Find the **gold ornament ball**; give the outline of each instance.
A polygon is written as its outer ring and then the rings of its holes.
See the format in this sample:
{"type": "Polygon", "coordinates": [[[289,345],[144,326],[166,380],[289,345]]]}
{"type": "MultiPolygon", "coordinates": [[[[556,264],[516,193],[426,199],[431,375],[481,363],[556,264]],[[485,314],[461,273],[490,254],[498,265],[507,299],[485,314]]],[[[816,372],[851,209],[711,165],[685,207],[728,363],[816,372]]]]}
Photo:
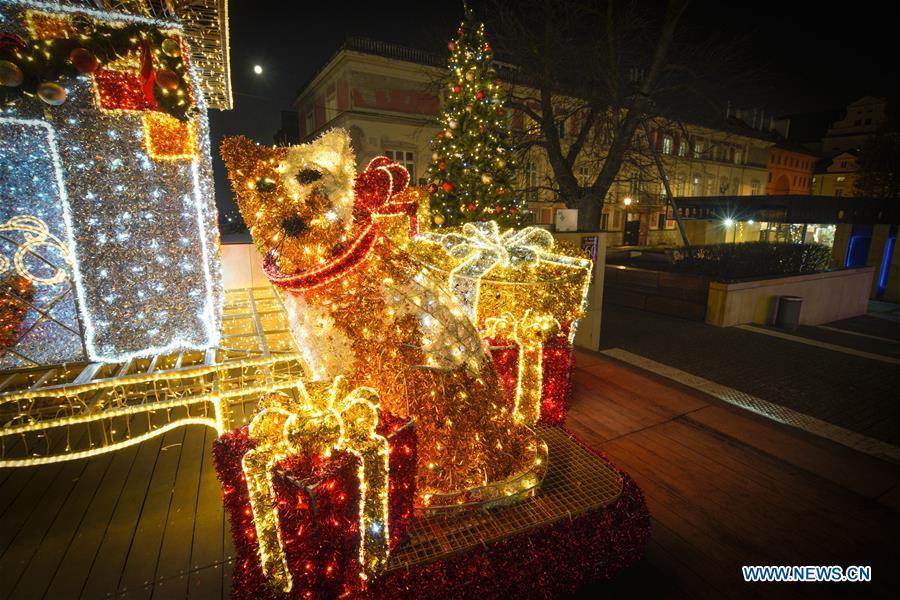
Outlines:
{"type": "Polygon", "coordinates": [[[474,80],[474,72],[472,71],[468,71],[465,76],[465,77],[467,81],[471,81],[474,80]]]}
{"type": "Polygon", "coordinates": [[[491,183],[492,179],[492,177],[488,174],[483,174],[482,173],[481,178],[482,183],[487,184],[491,183]]]}
{"type": "Polygon", "coordinates": [[[439,156],[436,152],[432,154],[432,160],[434,161],[438,160],[439,156]]]}
{"type": "Polygon", "coordinates": [[[500,158],[498,160],[497,158],[497,163],[498,167],[503,168],[506,166],[506,162],[504,159],[500,158]]]}
{"type": "Polygon", "coordinates": [[[448,121],[448,125],[451,129],[455,129],[458,125],[458,124],[457,120],[453,119],[449,119],[448,121]]]}
{"type": "Polygon", "coordinates": [[[181,56],[181,47],[178,41],[171,38],[167,38],[162,42],[161,47],[162,50],[165,55],[173,58],[181,56]]]}
{"type": "Polygon", "coordinates": [[[65,102],[67,94],[65,88],[58,84],[53,82],[42,82],[37,89],[37,94],[42,101],[51,106],[59,106],[65,102]]]}
{"type": "Polygon", "coordinates": [[[7,87],[18,87],[23,82],[24,76],[23,72],[16,64],[6,60],[0,60],[0,85],[7,87]]]}
{"type": "Polygon", "coordinates": [[[439,225],[443,224],[444,220],[444,218],[442,215],[438,214],[439,215],[435,215],[433,219],[435,224],[439,225]]]}

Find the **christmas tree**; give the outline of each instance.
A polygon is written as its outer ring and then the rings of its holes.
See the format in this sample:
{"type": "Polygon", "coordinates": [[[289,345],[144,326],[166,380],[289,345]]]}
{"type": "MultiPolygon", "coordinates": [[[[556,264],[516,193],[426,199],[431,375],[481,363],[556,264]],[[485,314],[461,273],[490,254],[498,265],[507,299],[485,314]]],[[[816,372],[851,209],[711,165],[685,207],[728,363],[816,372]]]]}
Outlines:
{"type": "Polygon", "coordinates": [[[446,84],[444,108],[440,117],[441,130],[432,141],[432,162],[429,168],[430,205],[434,223],[438,227],[458,226],[471,221],[496,220],[502,228],[519,226],[523,217],[521,204],[513,195],[513,160],[510,130],[505,118],[502,89],[493,65],[492,50],[484,35],[484,25],[469,18],[460,25],[457,39],[450,42],[449,76],[446,84]]]}

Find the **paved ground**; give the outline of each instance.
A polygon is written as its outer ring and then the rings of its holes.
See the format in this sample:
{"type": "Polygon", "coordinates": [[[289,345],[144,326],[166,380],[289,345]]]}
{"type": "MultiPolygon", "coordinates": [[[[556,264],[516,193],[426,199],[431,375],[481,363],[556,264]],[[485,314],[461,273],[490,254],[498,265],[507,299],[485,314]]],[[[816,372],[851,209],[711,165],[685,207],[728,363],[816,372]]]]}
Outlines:
{"type": "Polygon", "coordinates": [[[605,304],[601,337],[601,349],[620,348],[636,354],[887,443],[900,446],[900,322],[890,306],[878,306],[872,315],[836,322],[824,327],[802,327],[785,339],[781,331],[763,327],[719,328],[696,322],[605,304]]]}

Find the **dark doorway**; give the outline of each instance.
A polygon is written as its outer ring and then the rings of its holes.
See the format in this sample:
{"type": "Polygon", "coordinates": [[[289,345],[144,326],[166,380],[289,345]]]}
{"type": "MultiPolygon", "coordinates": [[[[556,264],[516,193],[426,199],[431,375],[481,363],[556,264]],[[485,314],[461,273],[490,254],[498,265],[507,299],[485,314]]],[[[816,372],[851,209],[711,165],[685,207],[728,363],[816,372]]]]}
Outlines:
{"type": "Polygon", "coordinates": [[[640,220],[631,220],[625,222],[625,225],[623,239],[623,245],[630,246],[638,245],[639,241],[640,225],[640,220]]]}

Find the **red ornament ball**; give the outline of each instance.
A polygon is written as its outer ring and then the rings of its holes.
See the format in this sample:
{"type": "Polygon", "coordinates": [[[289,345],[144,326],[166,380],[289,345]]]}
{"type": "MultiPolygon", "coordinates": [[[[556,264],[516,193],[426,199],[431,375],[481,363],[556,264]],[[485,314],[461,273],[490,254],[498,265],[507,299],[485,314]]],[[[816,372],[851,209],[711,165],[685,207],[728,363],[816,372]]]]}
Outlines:
{"type": "Polygon", "coordinates": [[[77,70],[81,73],[92,73],[96,71],[99,66],[99,62],[95,55],[89,50],[85,48],[75,48],[70,52],[69,57],[70,60],[77,70]]]}
{"type": "Polygon", "coordinates": [[[492,47],[491,44],[486,42],[484,45],[484,51],[486,52],[490,52],[492,51],[492,47]]]}
{"type": "Polygon", "coordinates": [[[457,84],[458,85],[454,85],[452,89],[454,93],[458,93],[457,94],[461,93],[462,89],[462,87],[461,86],[457,84]]]}
{"type": "Polygon", "coordinates": [[[511,207],[509,210],[510,215],[514,215],[517,213],[517,209],[515,207],[511,207]]]}
{"type": "Polygon", "coordinates": [[[448,48],[451,52],[455,52],[457,47],[456,43],[454,41],[450,41],[448,44],[448,48]]]}
{"type": "Polygon", "coordinates": [[[165,90],[174,91],[180,87],[180,78],[175,72],[169,69],[161,69],[156,72],[156,83],[161,89],[165,90]]]}
{"type": "Polygon", "coordinates": [[[476,92],[476,98],[480,101],[484,99],[485,98],[485,94],[484,91],[480,90],[476,92]]]}
{"type": "Polygon", "coordinates": [[[437,190],[437,185],[433,183],[430,183],[428,187],[428,192],[434,194],[437,190]]]}
{"type": "Polygon", "coordinates": [[[442,183],[442,188],[444,192],[449,193],[453,190],[454,186],[451,182],[447,181],[446,181],[442,183]]]}
{"type": "Polygon", "coordinates": [[[478,206],[474,203],[470,203],[467,207],[468,211],[472,212],[476,211],[477,207],[478,206]]]}
{"type": "Polygon", "coordinates": [[[438,164],[439,171],[445,171],[446,169],[446,162],[442,161],[438,164]]]}

